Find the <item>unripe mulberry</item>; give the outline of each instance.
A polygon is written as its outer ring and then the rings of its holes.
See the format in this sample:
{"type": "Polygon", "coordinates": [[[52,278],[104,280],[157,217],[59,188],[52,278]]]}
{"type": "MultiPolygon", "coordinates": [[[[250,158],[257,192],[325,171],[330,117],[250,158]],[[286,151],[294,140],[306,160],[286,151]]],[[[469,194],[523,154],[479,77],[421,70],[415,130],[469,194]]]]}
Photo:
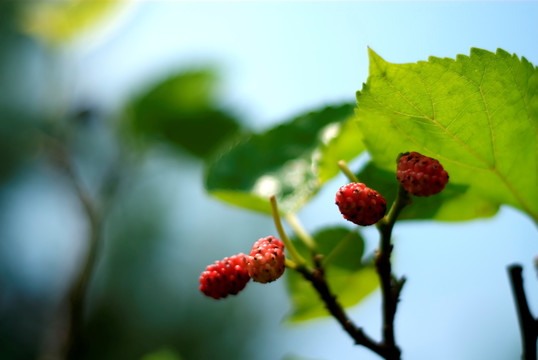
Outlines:
{"type": "Polygon", "coordinates": [[[340,188],[336,194],[335,202],[343,216],[347,220],[359,225],[365,226],[374,224],[384,217],[386,210],[386,200],[376,191],[369,188],[363,183],[350,183],[340,188]]]}
{"type": "Polygon", "coordinates": [[[438,160],[428,157],[416,152],[411,152],[401,155],[398,161],[396,177],[406,191],[415,196],[424,197],[436,194],[443,190],[448,181],[449,176],[438,160]]]}
{"type": "Polygon", "coordinates": [[[241,253],[230,257],[227,257],[208,266],[204,272],[200,275],[200,291],[206,295],[215,299],[225,298],[229,295],[235,295],[244,288],[250,279],[247,268],[247,255],[241,253]]]}
{"type": "Polygon", "coordinates": [[[250,253],[250,255],[247,259],[247,268],[250,276],[255,282],[266,283],[271,282],[279,278],[285,272],[285,261],[284,246],[282,242],[273,236],[269,236],[265,238],[262,238],[255,242],[250,253]]]}

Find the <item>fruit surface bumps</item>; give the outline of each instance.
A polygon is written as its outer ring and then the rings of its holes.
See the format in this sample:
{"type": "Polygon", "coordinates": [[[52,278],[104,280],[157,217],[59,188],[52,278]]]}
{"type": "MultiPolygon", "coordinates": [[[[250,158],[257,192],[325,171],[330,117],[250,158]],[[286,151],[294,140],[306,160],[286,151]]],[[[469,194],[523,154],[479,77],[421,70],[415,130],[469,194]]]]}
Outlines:
{"type": "Polygon", "coordinates": [[[335,202],[343,216],[347,220],[359,225],[365,226],[374,224],[384,217],[386,210],[386,200],[376,191],[369,188],[363,183],[349,183],[338,190],[336,194],[335,202]]]}
{"type": "Polygon", "coordinates": [[[244,288],[250,279],[247,268],[247,255],[241,253],[230,257],[227,257],[208,266],[204,272],[200,275],[200,291],[206,295],[215,299],[225,298],[229,295],[235,295],[244,288]]]}
{"type": "Polygon", "coordinates": [[[272,282],[280,277],[284,273],[285,267],[285,261],[284,246],[282,242],[273,236],[269,236],[260,239],[254,243],[250,255],[247,259],[247,264],[248,272],[252,279],[257,282],[264,283],[272,282]]]}
{"type": "Polygon", "coordinates": [[[428,157],[416,152],[404,153],[399,159],[397,167],[397,179],[402,185],[406,191],[415,196],[424,197],[436,194],[443,190],[448,181],[449,176],[438,160],[428,157]]]}

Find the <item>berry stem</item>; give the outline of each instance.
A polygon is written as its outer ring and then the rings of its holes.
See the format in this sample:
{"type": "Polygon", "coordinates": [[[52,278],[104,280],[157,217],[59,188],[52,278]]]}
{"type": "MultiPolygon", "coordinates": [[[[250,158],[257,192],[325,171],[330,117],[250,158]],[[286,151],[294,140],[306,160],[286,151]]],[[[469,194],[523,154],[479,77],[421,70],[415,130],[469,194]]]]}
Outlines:
{"type": "Polygon", "coordinates": [[[344,160],[340,160],[339,162],[338,160],[338,166],[340,169],[346,176],[349,180],[350,182],[354,182],[358,183],[360,181],[359,180],[356,176],[349,168],[347,164],[344,160]]]}
{"type": "Polygon", "coordinates": [[[290,256],[292,260],[296,263],[297,267],[302,267],[306,266],[306,262],[304,258],[299,254],[295,247],[287,236],[283,228],[281,221],[277,203],[276,199],[273,194],[270,198],[271,207],[274,223],[281,239],[290,256]]]}
{"type": "Polygon", "coordinates": [[[285,219],[292,228],[297,236],[299,237],[312,253],[317,253],[317,244],[312,236],[306,231],[297,217],[293,213],[289,213],[285,215],[285,219]]]}
{"type": "Polygon", "coordinates": [[[293,270],[296,270],[297,268],[297,264],[293,261],[287,258],[285,260],[285,265],[288,269],[289,268],[293,270]]]}
{"type": "Polygon", "coordinates": [[[397,279],[392,273],[390,257],[393,247],[391,243],[391,236],[393,227],[401,211],[412,202],[411,196],[399,184],[397,196],[388,214],[382,220],[377,223],[377,227],[380,233],[380,247],[376,255],[375,264],[380,280],[382,294],[383,322],[383,343],[387,350],[387,355],[386,359],[391,359],[396,360],[400,359],[401,352],[396,344],[394,334],[394,320],[400,293],[405,282],[405,278],[397,279]]]}

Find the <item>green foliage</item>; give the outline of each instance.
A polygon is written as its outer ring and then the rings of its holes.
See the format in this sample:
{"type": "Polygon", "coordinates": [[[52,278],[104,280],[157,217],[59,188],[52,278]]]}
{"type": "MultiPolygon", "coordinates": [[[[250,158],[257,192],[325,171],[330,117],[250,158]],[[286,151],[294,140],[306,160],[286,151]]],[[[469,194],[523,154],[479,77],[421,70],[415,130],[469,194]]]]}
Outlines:
{"type": "Polygon", "coordinates": [[[500,204],[508,204],[524,211],[538,221],[538,97],[538,70],[524,58],[520,59],[516,56],[499,49],[496,54],[481,49],[472,49],[470,56],[459,55],[456,60],[431,57],[428,62],[419,62],[415,64],[390,64],[370,50],[370,73],[367,82],[357,94],[357,119],[367,148],[378,169],[394,172],[396,154],[407,151],[416,151],[439,159],[450,175],[452,196],[448,193],[443,195],[443,201],[450,199],[436,212],[435,218],[441,212],[446,218],[460,219],[458,213],[469,206],[474,207],[462,218],[466,218],[474,213],[478,216],[488,216],[500,204]],[[473,199],[482,205],[469,204],[473,199]]]}
{"type": "Polygon", "coordinates": [[[337,134],[326,143],[322,144],[320,151],[321,152],[317,166],[318,166],[318,176],[321,183],[323,183],[329,180],[338,174],[340,170],[337,164],[339,160],[349,161],[355,158],[365,150],[365,147],[361,139],[361,134],[353,116],[337,127],[337,134]]]}
{"type": "MultiPolygon", "coordinates": [[[[341,106],[329,107],[297,117],[292,120],[260,134],[253,134],[247,137],[223,154],[217,160],[210,164],[206,172],[206,188],[213,195],[227,202],[252,210],[270,213],[268,196],[276,195],[281,210],[285,213],[295,211],[317,192],[322,183],[337,173],[335,149],[350,141],[337,135],[340,124],[344,123],[344,127],[352,126],[344,122],[353,115],[353,105],[346,104],[341,106]],[[337,137],[331,141],[332,135],[337,137]]],[[[362,151],[362,145],[346,148],[346,158],[352,158],[362,151]]]]}
{"type": "Polygon", "coordinates": [[[121,2],[113,1],[93,1],[76,0],[72,1],[36,2],[25,2],[24,5],[21,18],[21,26],[25,31],[54,45],[60,44],[69,41],[90,28],[96,25],[118,8],[121,2]]]}
{"type": "Polygon", "coordinates": [[[145,355],[139,360],[181,360],[182,358],[175,351],[165,348],[145,355]]]}
{"type": "Polygon", "coordinates": [[[217,86],[217,78],[211,70],[200,70],[196,71],[179,73],[157,84],[133,101],[129,108],[128,115],[128,127],[136,137],[156,141],[164,141],[172,145],[185,150],[196,156],[203,157],[208,157],[228,138],[235,134],[239,128],[237,120],[229,113],[215,106],[215,94],[217,86]]]}
{"type": "MultiPolygon", "coordinates": [[[[323,255],[323,264],[325,268],[327,281],[333,293],[338,295],[338,300],[345,308],[355,305],[376,289],[378,285],[378,278],[374,266],[371,261],[363,261],[364,241],[358,232],[341,227],[323,229],[314,235],[319,248],[319,253],[323,255]]],[[[287,285],[293,305],[293,309],[289,317],[289,321],[296,322],[329,315],[324,304],[309,282],[305,281],[299,273],[292,271],[286,271],[286,277],[287,285]]],[[[311,257],[308,250],[299,239],[291,239],[298,250],[307,260],[311,257]]]]}
{"type": "MultiPolygon", "coordinates": [[[[458,221],[495,215],[501,204],[509,204],[526,212],[536,220],[538,216],[538,96],[538,75],[535,67],[526,60],[499,50],[496,54],[473,48],[470,56],[458,56],[456,60],[434,58],[414,64],[389,64],[370,49],[370,74],[367,82],[357,96],[356,116],[351,118],[352,106],[329,107],[303,115],[260,134],[253,134],[239,141],[208,166],[206,174],[206,187],[211,194],[229,203],[260,212],[270,213],[268,196],[276,195],[281,213],[295,212],[315,194],[324,183],[339,173],[337,161],[354,159],[367,149],[373,159],[357,174],[360,180],[379,191],[391,205],[397,195],[396,158],[401,152],[416,151],[439,159],[450,175],[449,185],[440,194],[426,198],[413,198],[413,205],[404,209],[400,219],[426,219],[458,221]]],[[[314,236],[323,257],[327,280],[333,292],[344,307],[355,305],[378,287],[378,279],[373,263],[363,260],[364,242],[358,233],[341,227],[321,230],[314,236]]],[[[328,311],[311,285],[297,272],[287,271],[286,280],[293,306],[289,319],[294,322],[328,315],[328,311]]],[[[295,238],[294,245],[307,260],[312,254],[295,238]]]]}
{"type": "Polygon", "coordinates": [[[31,131],[34,122],[31,115],[25,114],[23,110],[14,111],[14,109],[7,109],[0,104],[0,113],[2,113],[2,121],[0,121],[0,154],[3,154],[0,158],[0,182],[11,175],[24,161],[28,157],[35,146],[32,142],[35,142],[35,132],[31,131]]]}

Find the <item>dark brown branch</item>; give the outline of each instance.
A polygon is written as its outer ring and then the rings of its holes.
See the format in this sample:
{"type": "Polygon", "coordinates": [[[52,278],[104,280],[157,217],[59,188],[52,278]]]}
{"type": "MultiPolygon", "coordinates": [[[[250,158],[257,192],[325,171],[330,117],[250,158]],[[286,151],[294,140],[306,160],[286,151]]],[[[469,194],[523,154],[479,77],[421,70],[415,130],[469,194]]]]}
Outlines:
{"type": "Polygon", "coordinates": [[[313,271],[304,267],[297,267],[296,270],[301,273],[306,280],[310,281],[320,296],[327,309],[335,319],[339,322],[342,327],[350,336],[355,342],[355,344],[364,346],[384,358],[387,358],[387,350],[385,346],[376,342],[364,333],[363,329],[354,325],[354,324],[348,317],[340,303],[337,300],[336,296],[331,293],[329,286],[325,278],[324,270],[318,257],[316,260],[316,267],[313,271]]]}
{"type": "Polygon", "coordinates": [[[320,257],[314,257],[315,266],[313,270],[303,265],[295,265],[294,269],[303,275],[306,280],[310,281],[320,296],[326,307],[333,317],[339,322],[342,327],[354,340],[356,344],[364,346],[387,360],[400,360],[401,352],[395,341],[393,324],[400,293],[405,282],[405,278],[397,279],[392,274],[390,258],[392,250],[391,237],[392,229],[397,218],[403,208],[413,202],[410,196],[400,185],[397,198],[387,216],[378,223],[378,228],[381,234],[380,247],[376,255],[375,265],[380,279],[383,305],[383,338],[382,342],[376,342],[368,336],[348,318],[343,308],[332,293],[326,280],[320,257]]]}
{"type": "Polygon", "coordinates": [[[383,323],[383,343],[387,350],[387,360],[399,360],[401,356],[401,351],[396,344],[394,333],[394,320],[401,290],[405,282],[405,277],[398,280],[393,276],[390,259],[393,247],[391,243],[392,229],[401,211],[412,202],[410,195],[399,185],[397,197],[386,217],[380,221],[377,225],[380,232],[380,247],[376,255],[375,264],[379,276],[382,295],[383,323]]]}
{"type": "Polygon", "coordinates": [[[528,305],[523,285],[522,272],[522,266],[515,264],[508,267],[512,289],[517,310],[521,334],[523,350],[522,359],[525,360],[537,360],[537,355],[538,322],[533,316],[528,305]]]}
{"type": "Polygon", "coordinates": [[[380,283],[382,294],[383,324],[383,341],[386,347],[390,351],[389,356],[385,359],[400,359],[401,351],[396,345],[394,334],[394,322],[399,294],[403,281],[397,288],[397,282],[393,281],[390,258],[391,249],[379,251],[376,257],[375,265],[380,279],[380,283]]]}

